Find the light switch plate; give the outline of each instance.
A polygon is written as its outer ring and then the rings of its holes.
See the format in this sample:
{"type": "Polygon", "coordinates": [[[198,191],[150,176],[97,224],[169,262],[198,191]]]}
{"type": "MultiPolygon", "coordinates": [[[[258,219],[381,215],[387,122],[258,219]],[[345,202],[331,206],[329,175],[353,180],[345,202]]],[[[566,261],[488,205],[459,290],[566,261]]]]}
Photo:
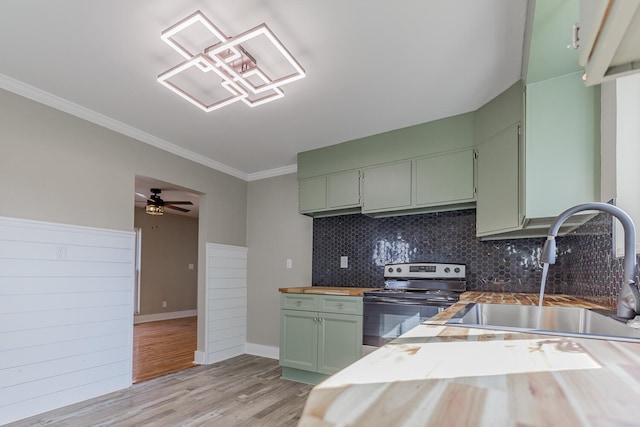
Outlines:
{"type": "Polygon", "coordinates": [[[340,259],[340,268],[348,268],[348,256],[341,256],[340,259]]]}

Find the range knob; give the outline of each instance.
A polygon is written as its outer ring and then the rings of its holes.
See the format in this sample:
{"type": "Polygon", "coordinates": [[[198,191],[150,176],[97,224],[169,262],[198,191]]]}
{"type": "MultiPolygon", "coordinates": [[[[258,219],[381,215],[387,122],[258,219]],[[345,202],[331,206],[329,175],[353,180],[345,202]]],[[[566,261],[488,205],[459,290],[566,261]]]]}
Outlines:
{"type": "Polygon", "coordinates": [[[392,267],[389,267],[388,270],[389,273],[392,273],[394,271],[392,267]]]}
{"type": "Polygon", "coordinates": [[[445,267],[444,271],[445,273],[449,273],[451,271],[449,267],[445,267]]]}
{"type": "Polygon", "coordinates": [[[455,273],[460,273],[460,268],[458,267],[457,266],[454,270],[455,273]]]}
{"type": "Polygon", "coordinates": [[[396,270],[397,273],[401,273],[402,271],[402,270],[399,266],[396,270]]]}

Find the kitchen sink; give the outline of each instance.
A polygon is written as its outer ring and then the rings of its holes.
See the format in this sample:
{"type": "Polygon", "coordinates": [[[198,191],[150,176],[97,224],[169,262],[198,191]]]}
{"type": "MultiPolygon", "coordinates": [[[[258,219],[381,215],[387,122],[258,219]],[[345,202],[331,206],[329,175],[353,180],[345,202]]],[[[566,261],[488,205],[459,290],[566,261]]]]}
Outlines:
{"type": "Polygon", "coordinates": [[[625,320],[616,318],[615,313],[601,310],[571,307],[559,307],[477,303],[469,303],[448,321],[446,325],[523,332],[613,340],[640,342],[640,329],[634,328],[627,325],[625,320]]]}

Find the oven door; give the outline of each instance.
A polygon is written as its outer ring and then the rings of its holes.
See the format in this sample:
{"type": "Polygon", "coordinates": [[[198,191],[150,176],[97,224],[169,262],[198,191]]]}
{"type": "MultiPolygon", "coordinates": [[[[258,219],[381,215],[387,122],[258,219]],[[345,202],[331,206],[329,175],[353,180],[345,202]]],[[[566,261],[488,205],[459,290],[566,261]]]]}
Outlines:
{"type": "Polygon", "coordinates": [[[363,345],[379,347],[403,334],[431,317],[444,310],[447,306],[431,304],[425,301],[419,301],[415,299],[407,299],[387,297],[365,297],[363,307],[363,345]]]}

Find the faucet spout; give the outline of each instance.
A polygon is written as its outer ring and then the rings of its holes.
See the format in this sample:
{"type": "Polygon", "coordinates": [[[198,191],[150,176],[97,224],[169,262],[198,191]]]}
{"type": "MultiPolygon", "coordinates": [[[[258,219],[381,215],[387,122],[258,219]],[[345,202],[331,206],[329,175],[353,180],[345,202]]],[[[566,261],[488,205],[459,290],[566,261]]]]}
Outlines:
{"type": "Polygon", "coordinates": [[[609,213],[618,219],[623,227],[625,240],[625,251],[623,263],[624,276],[623,277],[623,283],[619,293],[617,307],[617,316],[621,318],[629,319],[633,318],[640,313],[640,293],[636,284],[635,227],[631,218],[624,211],[617,207],[606,203],[593,202],[577,205],[566,210],[557,217],[549,228],[547,239],[544,245],[541,260],[543,263],[554,264],[556,257],[556,248],[555,239],[558,233],[560,227],[566,219],[578,212],[589,210],[595,210],[609,213]]]}

